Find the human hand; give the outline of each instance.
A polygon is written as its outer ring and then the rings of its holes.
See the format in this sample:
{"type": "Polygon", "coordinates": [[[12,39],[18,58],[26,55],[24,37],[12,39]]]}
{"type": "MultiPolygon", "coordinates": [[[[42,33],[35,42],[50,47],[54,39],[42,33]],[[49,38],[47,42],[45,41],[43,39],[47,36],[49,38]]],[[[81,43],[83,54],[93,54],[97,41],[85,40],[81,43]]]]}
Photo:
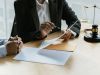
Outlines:
{"type": "Polygon", "coordinates": [[[63,39],[63,42],[65,42],[69,40],[69,39],[73,39],[74,37],[74,36],[70,30],[66,31],[68,32],[64,31],[63,33],[64,35],[59,39],[63,39]]]}
{"type": "Polygon", "coordinates": [[[18,51],[19,53],[23,45],[23,43],[20,37],[16,36],[14,37],[10,37],[7,43],[6,42],[7,55],[13,55],[18,53],[18,51]]]}
{"type": "Polygon", "coordinates": [[[54,23],[50,22],[46,22],[42,24],[41,25],[40,29],[42,36],[43,37],[44,37],[49,34],[52,30],[52,28],[53,30],[55,26],[54,23]]]}

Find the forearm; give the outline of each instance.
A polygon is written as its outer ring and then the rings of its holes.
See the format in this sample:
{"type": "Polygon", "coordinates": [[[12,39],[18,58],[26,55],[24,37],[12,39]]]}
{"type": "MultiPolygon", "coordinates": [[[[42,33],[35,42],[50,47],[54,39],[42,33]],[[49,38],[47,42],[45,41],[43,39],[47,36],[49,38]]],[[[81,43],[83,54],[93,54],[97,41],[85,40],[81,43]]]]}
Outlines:
{"type": "MultiPolygon", "coordinates": [[[[77,16],[76,16],[74,11],[69,7],[68,3],[64,0],[63,7],[63,13],[62,17],[66,22],[69,28],[72,24],[73,24],[78,20],[77,16]]],[[[79,20],[78,22],[70,29],[76,33],[76,36],[74,37],[78,37],[80,32],[81,24],[79,20]]]]}

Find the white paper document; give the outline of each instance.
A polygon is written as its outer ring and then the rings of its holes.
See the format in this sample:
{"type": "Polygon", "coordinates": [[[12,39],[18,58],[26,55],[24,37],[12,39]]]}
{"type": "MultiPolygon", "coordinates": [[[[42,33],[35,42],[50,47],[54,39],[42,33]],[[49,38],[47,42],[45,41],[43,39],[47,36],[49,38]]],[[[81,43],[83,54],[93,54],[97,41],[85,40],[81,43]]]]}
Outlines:
{"type": "Polygon", "coordinates": [[[44,40],[40,45],[39,49],[41,49],[45,48],[50,45],[57,41],[59,39],[57,38],[53,38],[55,39],[48,40],[44,40]]]}
{"type": "Polygon", "coordinates": [[[27,47],[28,48],[23,48],[21,52],[13,58],[16,60],[19,60],[32,62],[36,62],[50,64],[63,65],[67,62],[68,58],[71,56],[72,52],[63,51],[49,50],[44,49],[40,50],[39,48],[35,48],[27,47]]]}

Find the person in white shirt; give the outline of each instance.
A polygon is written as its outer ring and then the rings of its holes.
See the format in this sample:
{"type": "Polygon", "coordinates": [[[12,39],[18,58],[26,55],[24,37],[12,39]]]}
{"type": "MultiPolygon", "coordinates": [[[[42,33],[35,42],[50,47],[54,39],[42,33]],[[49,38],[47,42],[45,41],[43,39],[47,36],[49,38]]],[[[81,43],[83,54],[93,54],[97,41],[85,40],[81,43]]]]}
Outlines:
{"type": "Polygon", "coordinates": [[[0,45],[0,57],[3,57],[17,54],[18,53],[19,53],[23,45],[23,42],[22,42],[20,37],[16,36],[14,37],[10,37],[10,38],[4,45],[0,45]]]}
{"type": "Polygon", "coordinates": [[[31,41],[44,39],[50,32],[60,31],[61,29],[61,21],[62,19],[66,21],[66,23],[68,26],[69,27],[77,21],[79,21],[70,29],[72,30],[68,31],[64,36],[60,37],[65,40],[66,41],[67,41],[72,38],[78,37],[80,32],[81,24],[77,17],[70,7],[69,7],[67,2],[65,1],[67,0],[17,0],[14,2],[15,12],[15,18],[12,31],[11,36],[19,35],[22,39],[23,43],[31,41]]]}

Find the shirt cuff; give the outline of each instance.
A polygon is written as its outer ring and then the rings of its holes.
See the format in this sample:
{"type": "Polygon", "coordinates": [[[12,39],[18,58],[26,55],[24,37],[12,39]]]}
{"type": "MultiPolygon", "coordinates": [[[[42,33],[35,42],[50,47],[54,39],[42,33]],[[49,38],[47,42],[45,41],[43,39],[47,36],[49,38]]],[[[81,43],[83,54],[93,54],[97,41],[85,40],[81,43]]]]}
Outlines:
{"type": "Polygon", "coordinates": [[[7,55],[6,45],[5,47],[5,45],[1,45],[0,48],[0,57],[3,57],[7,55]]]}
{"type": "Polygon", "coordinates": [[[70,31],[73,35],[75,38],[77,34],[73,31],[71,29],[70,31]]]}

